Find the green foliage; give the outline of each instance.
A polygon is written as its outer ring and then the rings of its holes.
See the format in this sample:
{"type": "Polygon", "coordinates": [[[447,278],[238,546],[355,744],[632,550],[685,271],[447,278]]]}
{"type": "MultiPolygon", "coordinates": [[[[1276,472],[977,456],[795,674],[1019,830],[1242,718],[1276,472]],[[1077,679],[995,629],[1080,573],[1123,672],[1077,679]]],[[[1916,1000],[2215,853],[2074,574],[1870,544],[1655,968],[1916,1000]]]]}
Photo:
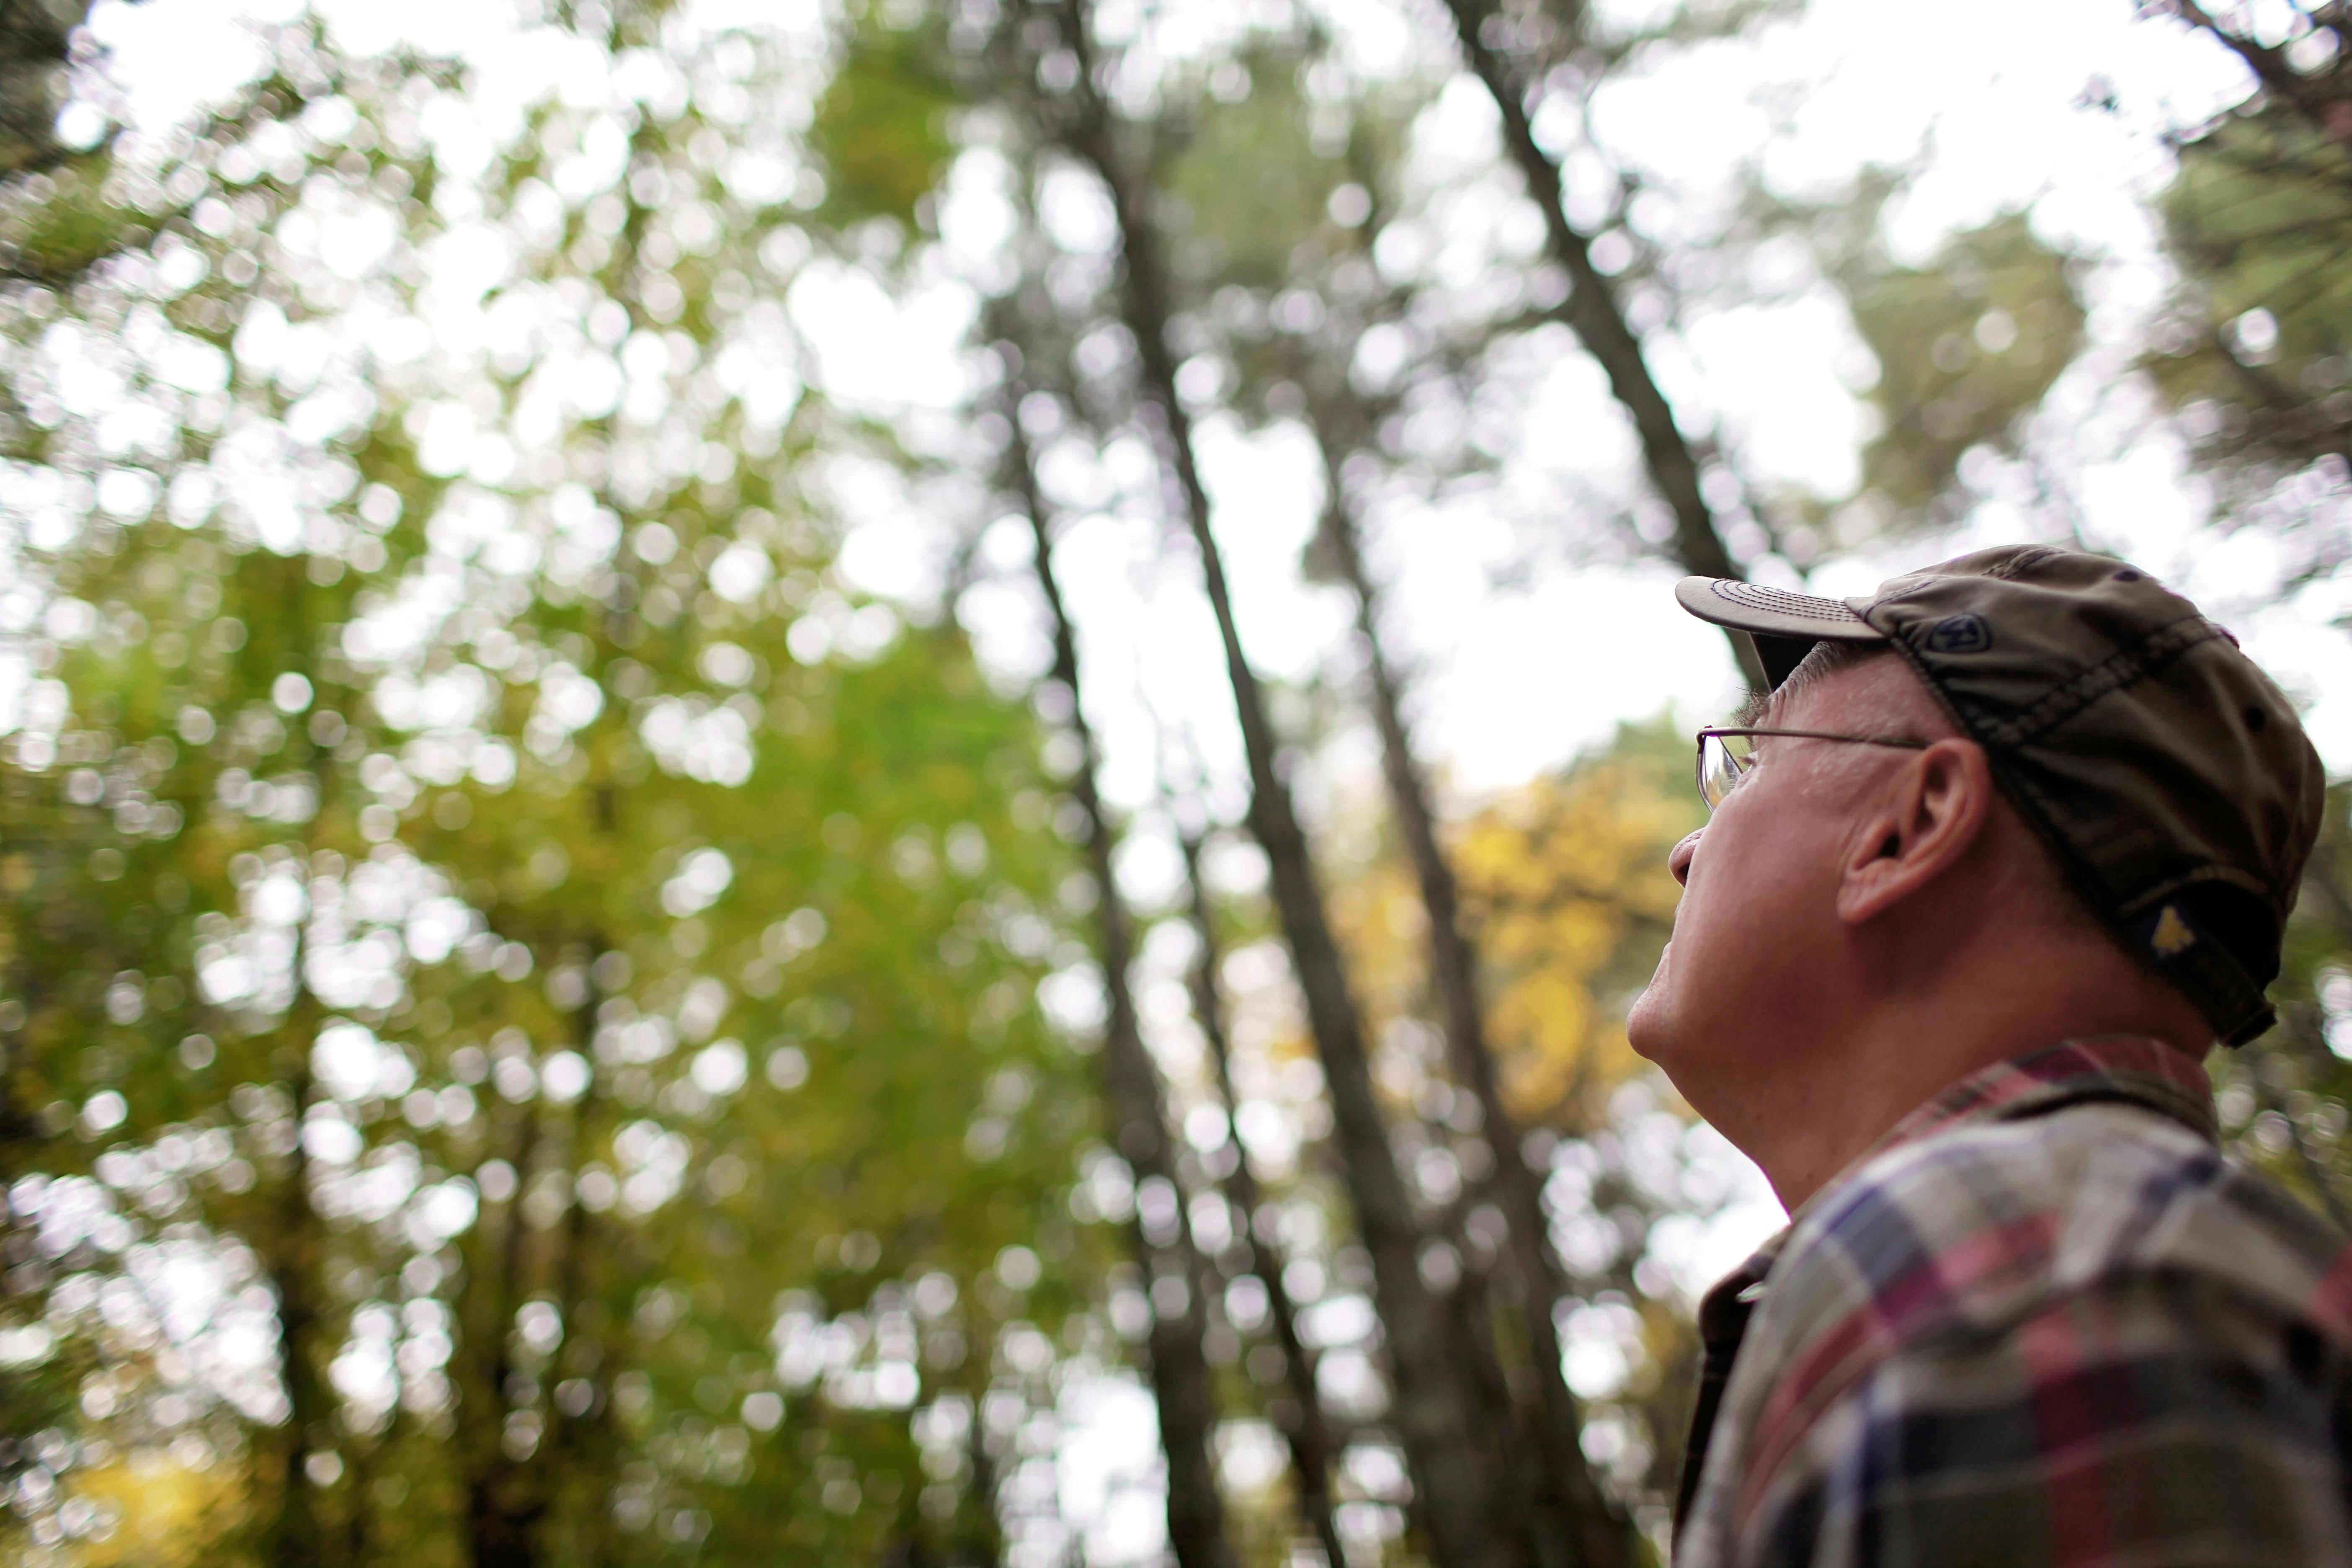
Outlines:
{"type": "Polygon", "coordinates": [[[1980,227],[1955,235],[1927,265],[1918,269],[1870,262],[1868,250],[1835,268],[1857,329],[1878,363],[1879,377],[1868,394],[1881,426],[1864,452],[1864,486],[1904,518],[1921,519],[1953,485],[1962,454],[1979,444],[2010,455],[2017,451],[2016,428],[2083,346],[2084,319],[2070,258],[2042,242],[2023,214],[2007,214],[1980,227]]]}
{"type": "Polygon", "coordinates": [[[919,30],[892,27],[869,18],[851,30],[843,58],[817,104],[808,140],[825,167],[827,195],[821,215],[841,227],[874,218],[887,218],[909,228],[921,227],[920,205],[937,185],[955,151],[950,136],[950,117],[959,101],[951,85],[940,71],[935,47],[919,30]]]}
{"type": "Polygon", "coordinates": [[[95,1527],[126,1451],[162,1519],[182,1500],[212,1560],[453,1562],[529,1549],[549,1563],[652,1561],[689,1546],[724,1562],[992,1555],[994,1495],[973,1464],[982,1400],[1008,1394],[993,1352],[1006,1333],[1042,1342],[1094,1304],[1102,1242],[1070,1221],[1068,1184],[1095,1129],[1088,1066],[1038,1009],[1038,981],[1083,956],[1058,926],[1066,861],[1027,708],[988,687],[961,636],[862,601],[830,567],[837,524],[802,481],[812,455],[860,442],[793,383],[737,373],[773,279],[801,253],[709,173],[709,120],[620,105],[550,110],[544,146],[620,127],[631,155],[537,227],[534,142],[467,178],[511,265],[490,307],[537,323],[518,349],[434,348],[435,363],[284,360],[289,343],[351,341],[353,310],[407,319],[443,218],[405,194],[454,179],[414,132],[414,78],[354,71],[315,51],[305,60],[321,134],[234,117],[162,173],[190,195],[140,247],[0,300],[14,410],[12,644],[37,682],[0,769],[0,1180],[10,1190],[9,1311],[0,1375],[24,1382],[5,1440],[56,1479],[33,1528],[95,1527]],[[331,264],[304,241],[335,210],[380,215],[383,251],[331,264]],[[436,436],[465,407],[467,431],[538,419],[535,453],[436,436]],[[112,380],[96,401],[62,400],[41,343],[112,380]],[[130,407],[147,421],[130,447],[95,429],[130,407]],[[232,1365],[207,1359],[223,1334],[263,1350],[232,1365]],[[1033,1250],[1007,1285],[993,1266],[1014,1245],[1033,1250]]]}
{"type": "Polygon", "coordinates": [[[2181,149],[2179,172],[2158,205],[2167,248],[2182,276],[2175,319],[2146,363],[2166,401],[2190,413],[2189,427],[2206,464],[2258,483],[2343,451],[2352,415],[2352,289],[2339,262],[2352,238],[2352,150],[2284,104],[2273,100],[2226,117],[2181,149]]]}
{"type": "Polygon", "coordinates": [[[2346,1109],[2352,1101],[2352,785],[2330,788],[2322,831],[2287,930],[2281,975],[2270,990],[2281,1017],[2276,1028],[2237,1052],[2217,1051],[2209,1063],[2225,1133],[2234,1152],[2263,1168],[2341,1226],[2352,1226],[2352,1150],[2346,1109]]]}
{"type": "Polygon", "coordinates": [[[1161,224],[1175,237],[1174,261],[1186,279],[1205,291],[1223,286],[1276,292],[1294,279],[1297,247],[1327,229],[1326,211],[1332,191],[1349,178],[1346,135],[1315,124],[1300,83],[1316,57],[1293,40],[1259,37],[1180,89],[1190,101],[1174,121],[1160,200],[1161,224]]]}
{"type": "Polygon", "coordinates": [[[76,161],[30,177],[10,216],[7,244],[14,248],[14,270],[32,278],[49,280],[70,278],[137,237],[137,214],[119,205],[105,193],[110,160],[99,157],[76,161]]]}

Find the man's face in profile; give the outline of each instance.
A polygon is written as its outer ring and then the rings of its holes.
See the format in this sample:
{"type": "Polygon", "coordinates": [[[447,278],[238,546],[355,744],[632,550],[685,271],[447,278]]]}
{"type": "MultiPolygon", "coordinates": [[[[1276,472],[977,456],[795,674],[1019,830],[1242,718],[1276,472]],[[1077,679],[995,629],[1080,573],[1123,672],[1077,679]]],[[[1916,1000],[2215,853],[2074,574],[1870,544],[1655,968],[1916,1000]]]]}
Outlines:
{"type": "MultiPolygon", "coordinates": [[[[1802,1044],[1822,984],[1840,947],[1835,904],[1839,862],[1853,828],[1848,802],[1857,781],[1848,773],[1885,763],[1864,749],[1812,741],[1759,737],[1751,767],[1718,806],[1706,826],[1675,847],[1669,864],[1685,885],[1671,937],[1651,982],[1628,1015],[1630,1042],[1642,1056],[1658,1063],[1701,1113],[1717,1120],[1724,1095],[1802,1044]]],[[[1885,729],[1864,717],[1855,699],[1874,680],[1901,671],[1865,667],[1832,674],[1768,709],[1759,725],[1856,734],[1885,729]]]]}

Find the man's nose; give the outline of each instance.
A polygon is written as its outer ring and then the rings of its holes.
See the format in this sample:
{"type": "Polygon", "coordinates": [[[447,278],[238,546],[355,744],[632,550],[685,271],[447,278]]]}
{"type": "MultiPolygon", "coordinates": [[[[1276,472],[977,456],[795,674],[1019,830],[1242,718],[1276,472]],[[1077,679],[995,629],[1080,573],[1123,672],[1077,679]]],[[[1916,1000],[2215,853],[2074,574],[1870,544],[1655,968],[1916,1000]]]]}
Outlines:
{"type": "Polygon", "coordinates": [[[1677,883],[1686,887],[1690,868],[1704,829],[1696,830],[1677,843],[1670,852],[1668,868],[1677,883]]]}

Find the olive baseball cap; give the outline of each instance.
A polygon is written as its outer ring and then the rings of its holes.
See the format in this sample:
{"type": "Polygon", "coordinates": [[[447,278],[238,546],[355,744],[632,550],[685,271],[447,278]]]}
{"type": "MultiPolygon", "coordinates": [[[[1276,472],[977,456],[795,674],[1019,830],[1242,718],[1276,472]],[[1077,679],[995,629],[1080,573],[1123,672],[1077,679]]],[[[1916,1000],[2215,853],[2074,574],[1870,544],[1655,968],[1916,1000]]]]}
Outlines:
{"type": "Polygon", "coordinates": [[[1751,635],[1776,690],[1818,642],[1885,646],[1900,653],[1986,756],[2004,794],[2052,847],[2070,883],[2120,942],[2191,999],[2230,1046],[2253,1039],[2275,1020],[2263,991],[2278,973],[2283,929],[2321,822],[2326,775],[2291,703],[2224,630],[2149,575],[2112,558],[2042,545],[1982,551],[1886,581],[1875,594],[1838,601],[1726,579],[1685,578],[1676,600],[1696,617],[1751,635]]]}

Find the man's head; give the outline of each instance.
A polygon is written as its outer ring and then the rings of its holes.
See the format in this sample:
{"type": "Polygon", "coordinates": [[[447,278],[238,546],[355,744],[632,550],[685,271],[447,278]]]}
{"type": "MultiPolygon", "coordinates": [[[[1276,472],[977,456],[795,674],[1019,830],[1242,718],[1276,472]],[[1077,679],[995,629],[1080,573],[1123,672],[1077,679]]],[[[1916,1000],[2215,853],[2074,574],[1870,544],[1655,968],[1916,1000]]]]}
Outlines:
{"type": "MultiPolygon", "coordinates": [[[[1777,688],[1750,720],[1755,727],[1914,742],[1906,748],[1769,735],[1754,739],[1754,762],[1706,829],[1676,847],[1673,867],[1686,887],[1672,944],[1630,1019],[1633,1044],[1665,1068],[1696,1108],[1763,1162],[1786,1195],[1834,1171],[1774,1171],[1769,1145],[1848,1102],[1864,1147],[1896,1116],[1975,1067],[2073,1034],[2152,1033],[2189,1051],[2259,1028],[2284,912],[2316,826],[2321,774],[2284,700],[2194,608],[2118,563],[2062,551],[1988,552],[1898,580],[1850,605],[1692,579],[1680,596],[1707,617],[1782,641],[1773,649],[1777,688]]],[[[1815,1136],[1803,1165],[1841,1152],[1815,1136]]]]}

